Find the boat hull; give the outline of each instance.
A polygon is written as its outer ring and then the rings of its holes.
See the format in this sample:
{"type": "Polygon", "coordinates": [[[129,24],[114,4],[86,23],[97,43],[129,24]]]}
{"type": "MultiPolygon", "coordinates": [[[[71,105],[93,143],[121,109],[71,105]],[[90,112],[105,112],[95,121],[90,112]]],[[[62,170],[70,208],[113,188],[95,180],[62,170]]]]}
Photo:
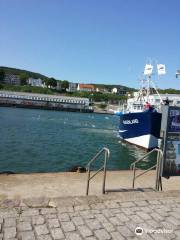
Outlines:
{"type": "Polygon", "coordinates": [[[161,118],[161,113],[150,111],[143,111],[145,112],[135,113],[129,113],[120,115],[119,131],[119,135],[121,139],[132,144],[139,146],[146,149],[152,149],[156,147],[158,147],[158,139],[160,138],[161,118]]]}

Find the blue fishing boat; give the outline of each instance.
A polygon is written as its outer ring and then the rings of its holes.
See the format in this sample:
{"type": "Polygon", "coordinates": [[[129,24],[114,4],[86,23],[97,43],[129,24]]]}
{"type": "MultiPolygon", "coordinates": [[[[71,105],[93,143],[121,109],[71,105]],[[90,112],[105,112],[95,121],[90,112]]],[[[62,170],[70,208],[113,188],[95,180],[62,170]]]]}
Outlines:
{"type": "Polygon", "coordinates": [[[158,146],[158,139],[160,138],[161,118],[161,113],[154,111],[150,110],[146,110],[148,111],[129,113],[121,114],[120,117],[119,130],[119,134],[120,136],[123,140],[136,145],[142,147],[146,149],[150,149],[154,148],[158,146]]]}
{"type": "MultiPolygon", "coordinates": [[[[119,124],[119,135],[122,140],[127,142],[149,150],[154,148],[158,146],[158,140],[160,137],[161,119],[161,115],[159,106],[151,105],[149,102],[149,98],[152,89],[157,93],[161,99],[160,104],[164,104],[157,90],[151,79],[153,67],[151,64],[146,64],[144,74],[148,77],[144,80],[142,80],[142,85],[136,97],[127,102],[127,107],[125,111],[118,113],[120,119],[119,124]],[[153,89],[151,86],[153,83],[153,89]]],[[[165,74],[165,66],[161,64],[158,64],[158,71],[159,75],[165,74]],[[159,70],[160,66],[162,68],[159,70]]]]}

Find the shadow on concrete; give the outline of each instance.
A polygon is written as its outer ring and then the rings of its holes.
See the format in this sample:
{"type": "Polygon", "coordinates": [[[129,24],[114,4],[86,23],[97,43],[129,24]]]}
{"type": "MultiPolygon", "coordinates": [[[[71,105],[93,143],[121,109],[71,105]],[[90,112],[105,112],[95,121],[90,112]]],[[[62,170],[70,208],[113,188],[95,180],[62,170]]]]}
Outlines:
{"type": "Polygon", "coordinates": [[[126,189],[121,188],[119,189],[106,189],[106,193],[121,192],[153,192],[151,191],[155,192],[157,191],[153,188],[140,188],[132,189],[134,188],[126,189]]]}

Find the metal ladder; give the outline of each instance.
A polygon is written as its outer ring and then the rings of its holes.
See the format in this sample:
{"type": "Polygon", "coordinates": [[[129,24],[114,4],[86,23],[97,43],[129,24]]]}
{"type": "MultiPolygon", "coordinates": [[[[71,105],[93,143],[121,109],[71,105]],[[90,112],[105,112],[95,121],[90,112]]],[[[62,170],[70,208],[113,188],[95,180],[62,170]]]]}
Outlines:
{"type": "Polygon", "coordinates": [[[96,176],[99,172],[103,170],[104,171],[103,176],[102,190],[102,194],[105,194],[105,188],[106,174],[106,170],[107,160],[109,159],[110,153],[109,149],[105,147],[103,147],[88,163],[86,167],[88,174],[87,183],[86,194],[87,196],[89,192],[89,188],[90,180],[96,176]],[[92,164],[97,158],[103,154],[104,152],[104,162],[101,168],[98,169],[100,170],[97,170],[91,177],[91,169],[90,169],[92,164]]]}
{"type": "MultiPolygon", "coordinates": [[[[133,189],[135,185],[135,180],[139,177],[143,175],[153,169],[156,168],[156,174],[155,189],[158,190],[159,190],[160,183],[159,181],[161,169],[161,162],[163,158],[163,153],[161,149],[158,149],[156,148],[152,150],[146,154],[141,158],[137,160],[130,165],[130,169],[133,170],[133,178],[132,185],[133,189]],[[140,162],[145,159],[145,158],[153,153],[153,152],[157,152],[157,159],[156,164],[139,174],[137,176],[136,174],[136,170],[141,170],[143,169],[137,168],[136,169],[136,164],[140,162]]],[[[161,185],[161,191],[162,189],[162,183],[161,185]]]]}

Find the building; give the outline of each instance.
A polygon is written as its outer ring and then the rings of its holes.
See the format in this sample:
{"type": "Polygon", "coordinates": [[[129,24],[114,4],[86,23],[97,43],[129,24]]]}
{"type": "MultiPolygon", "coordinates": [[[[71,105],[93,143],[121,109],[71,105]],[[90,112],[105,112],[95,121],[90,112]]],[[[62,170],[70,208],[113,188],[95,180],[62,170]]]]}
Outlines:
{"type": "Polygon", "coordinates": [[[110,91],[114,94],[117,94],[118,90],[117,88],[114,88],[110,91]]]}
{"type": "MultiPolygon", "coordinates": [[[[147,96],[144,96],[144,100],[145,102],[147,101],[153,106],[158,106],[160,107],[162,103],[162,100],[164,104],[166,100],[168,97],[169,103],[169,105],[174,106],[180,106],[180,94],[153,94],[148,96],[150,97],[147,100],[147,96]]],[[[134,98],[130,98],[129,100],[128,98],[128,103],[132,103],[136,100],[134,98]]],[[[134,93],[134,97],[137,98],[137,93],[138,92],[134,93]]]]}
{"type": "Polygon", "coordinates": [[[69,82],[69,86],[67,90],[69,92],[76,92],[77,90],[77,84],[75,83],[69,82]]]}
{"type": "Polygon", "coordinates": [[[107,89],[105,88],[101,88],[97,87],[95,90],[96,92],[103,93],[109,93],[107,89]]]}
{"type": "Polygon", "coordinates": [[[88,92],[92,92],[96,90],[95,89],[93,85],[89,84],[78,84],[77,90],[80,91],[88,92]]]}
{"type": "Polygon", "coordinates": [[[70,97],[71,96],[53,95],[42,94],[32,93],[18,92],[4,91],[0,91],[0,105],[8,105],[24,107],[31,108],[35,108],[61,110],[74,111],[89,112],[93,112],[93,110],[91,106],[90,107],[90,102],[88,98],[70,97]]]}
{"type": "Polygon", "coordinates": [[[115,87],[113,88],[112,88],[111,92],[114,94],[121,95],[119,96],[123,96],[127,95],[127,91],[123,88],[125,87],[116,87],[118,88],[115,87]]]}
{"type": "Polygon", "coordinates": [[[20,77],[18,75],[10,74],[5,74],[3,82],[6,84],[13,85],[20,85],[21,81],[20,82],[20,77]]]}
{"type": "Polygon", "coordinates": [[[40,78],[37,79],[33,78],[29,78],[28,80],[28,84],[32,86],[39,87],[45,87],[45,84],[44,84],[42,79],[40,78]]]}
{"type": "Polygon", "coordinates": [[[56,91],[57,90],[59,91],[62,90],[62,83],[59,81],[57,81],[56,91]]]}
{"type": "Polygon", "coordinates": [[[117,90],[117,94],[121,96],[123,96],[127,95],[127,89],[126,91],[124,87],[119,87],[117,90]]]}

